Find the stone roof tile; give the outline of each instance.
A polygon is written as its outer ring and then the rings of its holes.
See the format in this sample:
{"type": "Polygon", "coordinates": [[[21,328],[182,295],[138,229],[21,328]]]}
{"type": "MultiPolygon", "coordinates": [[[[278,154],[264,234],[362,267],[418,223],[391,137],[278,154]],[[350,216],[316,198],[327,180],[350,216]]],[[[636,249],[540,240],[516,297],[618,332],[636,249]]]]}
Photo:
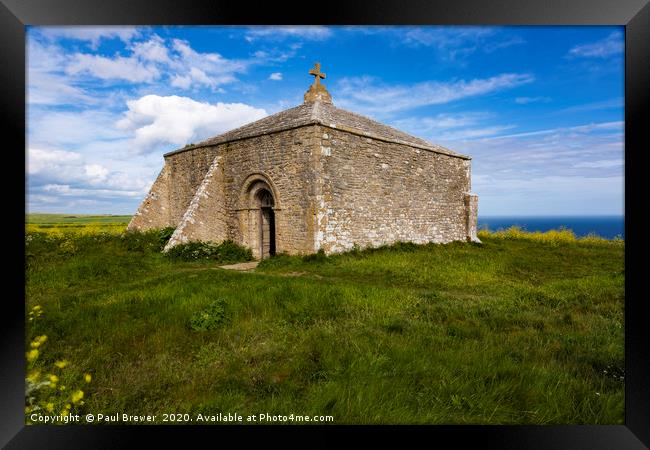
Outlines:
{"type": "Polygon", "coordinates": [[[316,101],[304,103],[296,107],[285,110],[190,146],[165,154],[165,156],[199,147],[209,146],[294,128],[311,124],[317,124],[369,137],[411,146],[470,160],[469,156],[463,155],[411,135],[363,116],[336,107],[330,103],[316,101]]]}

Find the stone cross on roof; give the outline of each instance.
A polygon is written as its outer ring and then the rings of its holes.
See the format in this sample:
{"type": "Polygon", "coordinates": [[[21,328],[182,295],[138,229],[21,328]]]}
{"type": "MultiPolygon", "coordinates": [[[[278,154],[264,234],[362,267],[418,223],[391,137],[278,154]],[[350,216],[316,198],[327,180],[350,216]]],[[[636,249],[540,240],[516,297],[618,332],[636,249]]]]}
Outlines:
{"type": "Polygon", "coordinates": [[[316,61],[314,68],[309,71],[309,74],[314,76],[315,77],[314,84],[316,85],[320,84],[320,78],[325,79],[327,74],[320,72],[320,63],[316,61]]]}
{"type": "Polygon", "coordinates": [[[320,62],[316,62],[314,68],[309,71],[309,74],[315,77],[314,83],[310,86],[309,90],[305,93],[304,98],[305,103],[315,102],[332,103],[332,99],[329,93],[324,85],[320,83],[320,79],[325,79],[326,74],[321,72],[320,62]]]}

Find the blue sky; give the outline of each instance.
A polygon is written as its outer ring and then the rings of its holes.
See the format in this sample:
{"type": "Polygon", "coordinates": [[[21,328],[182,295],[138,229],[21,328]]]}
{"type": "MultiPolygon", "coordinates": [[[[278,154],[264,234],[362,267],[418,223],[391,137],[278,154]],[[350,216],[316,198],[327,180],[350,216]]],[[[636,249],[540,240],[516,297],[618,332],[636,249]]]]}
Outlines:
{"type": "Polygon", "coordinates": [[[624,27],[587,26],[579,27],[323,27],[192,27],[27,27],[27,100],[26,209],[30,212],[133,214],[163,165],[162,153],[196,142],[301,103],[312,79],[307,72],[319,60],[335,105],[372,118],[472,157],[472,190],[479,195],[479,215],[623,215],[624,204],[624,27]]]}

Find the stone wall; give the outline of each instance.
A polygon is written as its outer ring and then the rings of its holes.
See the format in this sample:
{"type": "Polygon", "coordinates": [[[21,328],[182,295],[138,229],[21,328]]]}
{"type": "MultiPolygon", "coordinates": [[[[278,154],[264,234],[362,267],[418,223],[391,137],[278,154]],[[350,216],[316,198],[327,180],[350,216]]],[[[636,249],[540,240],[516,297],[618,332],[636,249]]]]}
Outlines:
{"type": "Polygon", "coordinates": [[[203,181],[196,192],[181,220],[165,248],[168,249],[178,244],[193,241],[206,241],[221,242],[229,237],[228,228],[228,213],[225,203],[225,191],[223,161],[223,156],[217,155],[212,163],[203,181]]]}
{"type": "Polygon", "coordinates": [[[316,245],[329,253],[348,250],[356,244],[362,247],[388,244],[398,241],[408,241],[417,243],[434,242],[442,243],[457,240],[466,240],[468,229],[468,220],[465,195],[470,189],[470,160],[357,135],[326,127],[319,126],[320,150],[320,166],[323,172],[322,199],[317,209],[319,232],[316,245]]]}
{"type": "Polygon", "coordinates": [[[256,245],[258,236],[257,217],[260,209],[249,202],[246,191],[253,181],[261,180],[268,184],[273,192],[275,207],[276,252],[311,253],[314,248],[314,210],[312,206],[314,194],[314,175],[312,171],[313,150],[319,144],[314,127],[299,127],[293,129],[173,154],[166,157],[169,168],[170,203],[174,203],[171,216],[179,226],[168,247],[190,240],[207,240],[218,241],[229,239],[252,248],[256,257],[258,252],[256,245]],[[206,155],[216,155],[217,162],[203,171],[206,155]],[[205,178],[195,187],[196,180],[201,172],[205,178]],[[183,213],[179,216],[179,211],[184,208],[183,213]]]}
{"type": "Polygon", "coordinates": [[[163,228],[169,226],[177,226],[170,219],[169,192],[169,173],[168,166],[165,165],[154,182],[149,192],[141,204],[127,227],[127,230],[145,230],[153,228],[163,228]]]}
{"type": "Polygon", "coordinates": [[[271,188],[275,204],[276,252],[303,253],[313,252],[313,210],[311,206],[314,193],[314,180],[311,168],[312,149],[317,145],[313,127],[301,127],[293,129],[219,145],[219,153],[224,156],[224,173],[227,208],[231,212],[229,228],[231,240],[253,247],[254,255],[257,250],[254,245],[258,231],[254,220],[257,216],[256,206],[249,201],[246,191],[256,179],[264,180],[271,188]]]}
{"type": "Polygon", "coordinates": [[[478,217],[478,197],[476,194],[468,193],[465,196],[466,209],[467,213],[467,237],[468,241],[480,243],[481,242],[477,235],[478,227],[477,223],[478,217]]]}
{"type": "Polygon", "coordinates": [[[165,165],[168,171],[168,192],[170,209],[169,210],[169,222],[176,226],[179,224],[198,188],[204,179],[206,174],[216,155],[214,147],[203,147],[165,155],[165,165]]]}

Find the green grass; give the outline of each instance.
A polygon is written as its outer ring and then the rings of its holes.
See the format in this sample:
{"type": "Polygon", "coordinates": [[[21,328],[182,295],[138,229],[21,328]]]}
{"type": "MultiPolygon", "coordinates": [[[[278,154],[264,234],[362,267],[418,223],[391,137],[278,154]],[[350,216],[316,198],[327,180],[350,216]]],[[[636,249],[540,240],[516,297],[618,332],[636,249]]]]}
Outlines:
{"type": "Polygon", "coordinates": [[[180,413],[208,413],[332,415],[335,423],[528,424],[622,424],[624,420],[624,243],[593,238],[580,240],[564,234],[542,237],[515,233],[480,234],[483,244],[412,245],[406,244],[327,257],[318,254],[307,257],[281,255],[263,262],[253,274],[217,269],[215,261],[178,261],[159,254],[156,235],[76,234],[53,235],[33,234],[27,246],[27,307],[42,305],[43,315],[27,325],[27,342],[39,335],[48,335],[37,364],[46,365],[65,357],[78,377],[91,372],[94,380],[86,387],[85,412],[145,414],[180,413]]]}
{"type": "Polygon", "coordinates": [[[96,215],[74,214],[58,214],[36,213],[26,214],[26,223],[31,224],[57,225],[68,224],[79,224],[100,223],[104,224],[109,223],[121,223],[128,224],[132,216],[128,215],[96,215]]]}

